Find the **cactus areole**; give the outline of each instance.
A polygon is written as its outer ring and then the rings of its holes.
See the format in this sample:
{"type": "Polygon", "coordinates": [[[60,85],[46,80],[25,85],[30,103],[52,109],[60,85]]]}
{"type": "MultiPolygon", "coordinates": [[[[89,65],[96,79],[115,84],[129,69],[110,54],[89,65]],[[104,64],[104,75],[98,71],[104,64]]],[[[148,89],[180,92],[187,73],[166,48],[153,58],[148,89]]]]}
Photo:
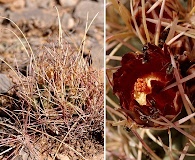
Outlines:
{"type": "Polygon", "coordinates": [[[170,120],[172,120],[180,113],[182,106],[181,100],[177,86],[167,90],[163,90],[165,87],[175,81],[173,70],[171,63],[170,54],[166,45],[164,46],[164,50],[152,44],[149,43],[143,47],[143,54],[136,55],[135,53],[130,53],[126,54],[122,57],[121,66],[113,75],[113,90],[115,94],[119,97],[122,110],[127,116],[134,121],[139,125],[143,127],[161,127],[156,121],[161,121],[159,116],[163,116],[170,120]]]}

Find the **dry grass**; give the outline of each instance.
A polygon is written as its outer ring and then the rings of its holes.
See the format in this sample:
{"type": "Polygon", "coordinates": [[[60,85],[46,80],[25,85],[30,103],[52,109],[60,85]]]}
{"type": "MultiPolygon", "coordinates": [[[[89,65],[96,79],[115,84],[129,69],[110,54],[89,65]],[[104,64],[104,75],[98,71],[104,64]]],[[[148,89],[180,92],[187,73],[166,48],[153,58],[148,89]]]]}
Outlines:
{"type": "MultiPolygon", "coordinates": [[[[187,82],[195,77],[194,73],[187,75],[181,74],[178,64],[171,53],[172,64],[174,68],[174,74],[177,81],[164,89],[170,88],[174,86],[178,86],[179,92],[182,98],[183,109],[179,116],[172,122],[161,116],[161,122],[153,120],[155,123],[159,123],[165,129],[157,128],[141,128],[121,111],[121,106],[119,105],[118,98],[113,95],[112,90],[113,85],[112,78],[112,74],[119,68],[121,57],[126,53],[132,51],[138,54],[142,54],[141,49],[144,44],[148,42],[158,45],[160,37],[160,30],[161,26],[171,29],[170,30],[165,43],[169,45],[171,49],[175,49],[175,52],[179,52],[182,46],[186,45],[185,40],[189,39],[193,41],[188,48],[193,48],[194,44],[194,37],[195,29],[192,20],[194,17],[194,1],[189,1],[187,7],[183,7],[179,1],[168,1],[170,0],[155,1],[151,0],[146,2],[145,0],[129,1],[121,2],[123,1],[109,0],[106,5],[107,11],[107,55],[106,59],[107,67],[107,78],[108,80],[106,92],[107,112],[106,151],[107,149],[106,155],[107,159],[112,160],[119,159],[138,160],[153,159],[157,160],[164,159],[177,159],[184,160],[192,159],[195,155],[194,120],[194,99],[189,97],[194,94],[194,91],[189,94],[189,90],[195,86],[193,85],[188,86],[187,82]],[[163,18],[163,12],[167,11],[169,7],[177,12],[173,14],[174,18],[171,21],[167,19],[163,18]],[[149,22],[156,25],[155,34],[150,33],[151,27],[148,27],[149,22]],[[161,9],[158,15],[154,10],[157,6],[161,9]],[[153,17],[147,17],[145,13],[153,13],[153,17]],[[139,10],[139,13],[140,21],[135,17],[139,10]],[[139,2],[140,7],[132,7],[139,2]],[[173,47],[177,46],[177,50],[173,47]]],[[[195,51],[187,49],[192,57],[195,51]]]]}
{"type": "Polygon", "coordinates": [[[21,72],[12,68],[9,64],[5,62],[11,69],[12,77],[14,84],[13,88],[6,94],[0,95],[0,143],[0,158],[9,159],[14,159],[18,158],[27,159],[52,159],[59,158],[58,156],[62,154],[67,156],[72,159],[84,159],[96,154],[95,149],[99,151],[103,149],[103,126],[104,120],[103,95],[104,91],[103,86],[103,82],[101,78],[103,73],[91,67],[83,57],[83,50],[85,46],[86,34],[91,24],[86,24],[86,28],[83,39],[80,46],[69,44],[65,39],[59,22],[59,36],[58,41],[54,40],[45,47],[41,47],[39,55],[35,56],[27,40],[27,47],[23,42],[22,44],[25,48],[26,52],[29,57],[29,63],[25,72],[21,72]]]}

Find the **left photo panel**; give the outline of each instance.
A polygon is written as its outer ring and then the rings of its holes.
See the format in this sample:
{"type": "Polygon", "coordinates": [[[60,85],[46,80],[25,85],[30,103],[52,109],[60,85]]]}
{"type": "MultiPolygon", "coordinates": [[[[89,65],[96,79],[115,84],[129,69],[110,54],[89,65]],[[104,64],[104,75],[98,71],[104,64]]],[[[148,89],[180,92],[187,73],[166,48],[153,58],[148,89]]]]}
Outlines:
{"type": "Polygon", "coordinates": [[[81,159],[92,160],[104,160],[104,54],[104,0],[99,0],[95,1],[91,0],[47,0],[43,1],[35,0],[0,0],[0,159],[5,160],[74,160],[81,159]]]}

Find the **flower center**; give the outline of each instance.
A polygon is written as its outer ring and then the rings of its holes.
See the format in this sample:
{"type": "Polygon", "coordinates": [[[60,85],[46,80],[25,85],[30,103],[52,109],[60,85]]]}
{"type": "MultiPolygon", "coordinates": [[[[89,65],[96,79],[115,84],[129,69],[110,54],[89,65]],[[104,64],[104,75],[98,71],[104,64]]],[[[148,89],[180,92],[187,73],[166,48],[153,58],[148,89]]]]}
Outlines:
{"type": "Polygon", "coordinates": [[[149,76],[145,78],[138,78],[134,85],[134,99],[141,105],[145,105],[147,104],[146,97],[147,94],[151,93],[152,90],[151,83],[152,80],[159,80],[159,78],[157,77],[151,76],[149,76]]]}

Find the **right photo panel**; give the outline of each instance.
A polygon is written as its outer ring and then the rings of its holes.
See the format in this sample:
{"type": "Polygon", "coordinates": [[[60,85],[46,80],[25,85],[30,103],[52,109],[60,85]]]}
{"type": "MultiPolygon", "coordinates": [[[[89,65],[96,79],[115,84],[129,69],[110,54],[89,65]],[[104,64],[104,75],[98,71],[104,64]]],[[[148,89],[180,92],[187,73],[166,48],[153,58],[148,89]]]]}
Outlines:
{"type": "Polygon", "coordinates": [[[106,93],[106,159],[109,160],[169,160],[191,160],[195,159],[195,110],[194,106],[195,102],[195,0],[108,0],[106,2],[106,93]]]}

